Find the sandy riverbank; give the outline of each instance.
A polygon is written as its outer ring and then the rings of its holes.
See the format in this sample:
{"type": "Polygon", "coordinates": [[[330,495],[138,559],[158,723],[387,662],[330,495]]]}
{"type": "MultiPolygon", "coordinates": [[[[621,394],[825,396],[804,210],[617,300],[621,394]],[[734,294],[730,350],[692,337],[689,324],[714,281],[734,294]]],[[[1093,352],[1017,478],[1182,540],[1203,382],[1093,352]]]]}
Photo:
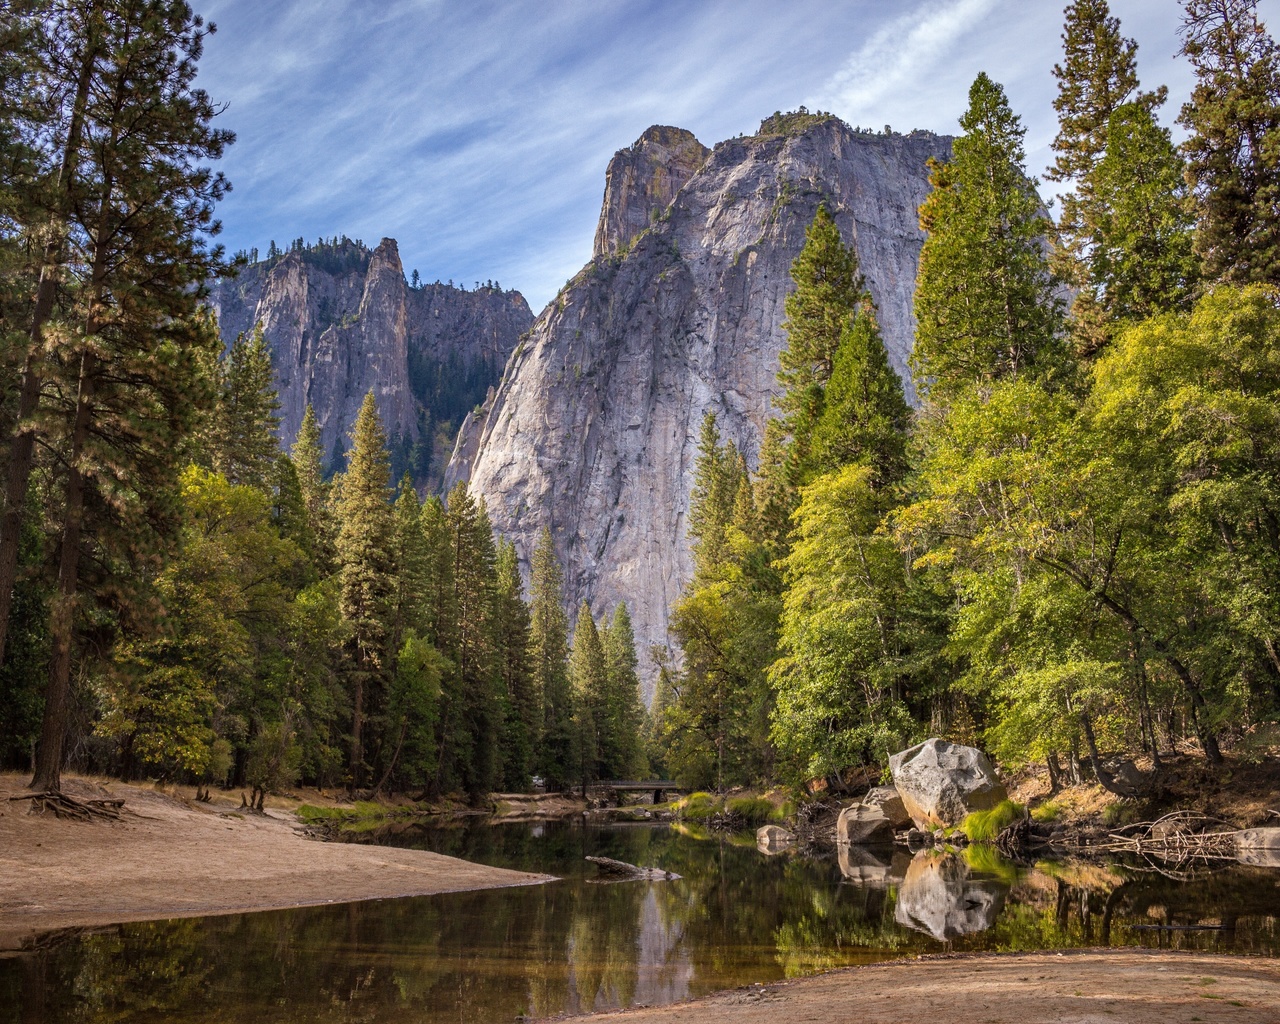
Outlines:
{"type": "Polygon", "coordinates": [[[35,933],[63,928],[162,918],[200,916],[537,883],[550,880],[549,876],[492,868],[428,852],[315,841],[304,837],[292,812],[268,807],[266,815],[242,813],[232,805],[201,805],[143,787],[68,778],[63,789],[76,798],[122,798],[126,801],[122,821],[83,823],[27,813],[28,803],[7,799],[25,790],[26,776],[0,775],[0,950],[17,948],[35,933]]]}
{"type": "Polygon", "coordinates": [[[1280,960],[1137,950],[1087,950],[1061,953],[974,955],[929,958],[854,968],[812,978],[741,989],[687,1003],[573,1018],[575,1024],[776,1024],[777,1020],[825,1024],[899,1024],[904,1021],[945,1021],[950,1024],[1090,1024],[1110,1021],[1128,1024],[1178,1024],[1196,1022],[1280,1022],[1280,960]]]}

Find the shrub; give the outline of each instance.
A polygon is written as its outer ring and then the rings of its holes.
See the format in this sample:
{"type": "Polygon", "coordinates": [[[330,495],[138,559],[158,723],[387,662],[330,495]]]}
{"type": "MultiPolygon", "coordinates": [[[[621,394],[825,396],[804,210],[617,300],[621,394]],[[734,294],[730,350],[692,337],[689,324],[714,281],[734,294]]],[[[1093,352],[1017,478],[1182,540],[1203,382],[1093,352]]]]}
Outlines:
{"type": "Polygon", "coordinates": [[[770,821],[780,820],[777,808],[766,798],[762,796],[742,796],[729,799],[726,804],[726,809],[730,812],[742,816],[748,826],[755,828],[770,821]]]}
{"type": "Polygon", "coordinates": [[[1123,800],[1119,800],[1107,805],[1103,810],[1102,817],[1104,825],[1110,828],[1120,827],[1131,824],[1139,820],[1139,808],[1136,804],[1123,800]]]}
{"type": "Polygon", "coordinates": [[[1062,815],[1063,809],[1061,805],[1052,801],[1046,801],[1031,810],[1030,815],[1033,821],[1043,823],[1047,823],[1055,821],[1062,815]]]}
{"type": "Polygon", "coordinates": [[[988,842],[993,840],[1008,826],[1026,814],[1025,806],[1007,799],[989,811],[976,811],[969,814],[960,825],[960,829],[971,842],[988,842]]]}
{"type": "Polygon", "coordinates": [[[678,810],[682,819],[697,821],[704,821],[721,809],[721,803],[715,796],[706,792],[695,792],[684,799],[679,805],[678,810]]]}

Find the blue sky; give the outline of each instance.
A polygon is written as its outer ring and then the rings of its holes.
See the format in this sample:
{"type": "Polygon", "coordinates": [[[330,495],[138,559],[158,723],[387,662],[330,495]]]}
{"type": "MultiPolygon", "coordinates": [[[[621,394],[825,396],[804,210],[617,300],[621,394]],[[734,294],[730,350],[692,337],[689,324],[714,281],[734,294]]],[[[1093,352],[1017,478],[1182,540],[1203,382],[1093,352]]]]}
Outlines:
{"type": "MultiPolygon", "coordinates": [[[[832,111],[854,125],[954,132],[974,74],[983,69],[1003,84],[1027,127],[1028,167],[1041,175],[1054,129],[1052,64],[1059,58],[1062,3],[1051,0],[206,0],[194,6],[220,29],[207,43],[199,83],[228,108],[218,121],[239,135],[221,165],[235,188],[219,210],[229,251],[344,233],[374,245],[383,235],[397,238],[407,274],[417,268],[425,280],[495,281],[522,290],[536,313],[589,258],[609,158],[653,123],[686,127],[706,145],[756,128],[765,115],[803,105],[832,111]]],[[[1137,39],[1144,86],[1169,85],[1168,125],[1191,86],[1191,73],[1175,55],[1181,6],[1174,0],[1111,0],[1127,34],[1137,39]]],[[[1280,0],[1264,0],[1260,8],[1271,25],[1280,23],[1280,0]]]]}

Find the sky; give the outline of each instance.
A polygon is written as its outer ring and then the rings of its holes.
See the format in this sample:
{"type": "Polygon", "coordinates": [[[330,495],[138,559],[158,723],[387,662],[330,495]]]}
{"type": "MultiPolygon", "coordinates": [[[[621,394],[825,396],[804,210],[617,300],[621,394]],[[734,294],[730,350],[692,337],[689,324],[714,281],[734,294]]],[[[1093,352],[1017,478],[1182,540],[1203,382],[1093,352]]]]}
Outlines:
{"type": "MultiPolygon", "coordinates": [[[[219,29],[207,41],[198,82],[224,109],[217,122],[238,135],[220,164],[234,188],[219,208],[223,242],[230,252],[341,234],[375,245],[383,237],[396,237],[406,273],[470,286],[491,280],[523,292],[535,313],[589,260],[609,159],[655,123],[689,128],[705,145],[755,130],[764,116],[800,106],[831,111],[856,126],[955,133],[974,76],[982,70],[1001,83],[1027,128],[1028,170],[1042,176],[1055,130],[1053,64],[1060,59],[1062,0],[195,0],[194,7],[219,29]]],[[[1181,5],[1175,0],[1110,0],[1125,34],[1139,41],[1139,73],[1145,88],[1166,84],[1171,96],[1161,118],[1170,127],[1192,84],[1191,71],[1177,54],[1181,5]]],[[[1270,25],[1280,25],[1280,0],[1262,0],[1258,8],[1270,25]]]]}

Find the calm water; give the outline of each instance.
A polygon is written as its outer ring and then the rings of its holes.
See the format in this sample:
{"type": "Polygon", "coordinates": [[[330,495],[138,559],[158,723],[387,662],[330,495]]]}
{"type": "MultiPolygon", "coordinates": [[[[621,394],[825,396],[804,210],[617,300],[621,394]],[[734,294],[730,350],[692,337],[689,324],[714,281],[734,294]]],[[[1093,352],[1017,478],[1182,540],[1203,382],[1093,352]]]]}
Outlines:
{"type": "Polygon", "coordinates": [[[739,985],[922,952],[1059,948],[1086,945],[1141,945],[1274,955],[1280,952],[1280,871],[1233,867],[1179,882],[1134,866],[1065,863],[1019,868],[981,851],[965,856],[884,852],[823,860],[787,855],[766,858],[742,840],[701,840],[664,827],[590,827],[528,824],[419,832],[393,840],[496,865],[551,872],[565,880],[541,886],[214,918],[135,924],[50,940],[45,948],[0,961],[0,1022],[156,1022],[160,1021],[511,1022],[518,1016],[667,1002],[739,985]],[[592,883],[588,853],[677,871],[683,880],[663,883],[592,883]]]}

